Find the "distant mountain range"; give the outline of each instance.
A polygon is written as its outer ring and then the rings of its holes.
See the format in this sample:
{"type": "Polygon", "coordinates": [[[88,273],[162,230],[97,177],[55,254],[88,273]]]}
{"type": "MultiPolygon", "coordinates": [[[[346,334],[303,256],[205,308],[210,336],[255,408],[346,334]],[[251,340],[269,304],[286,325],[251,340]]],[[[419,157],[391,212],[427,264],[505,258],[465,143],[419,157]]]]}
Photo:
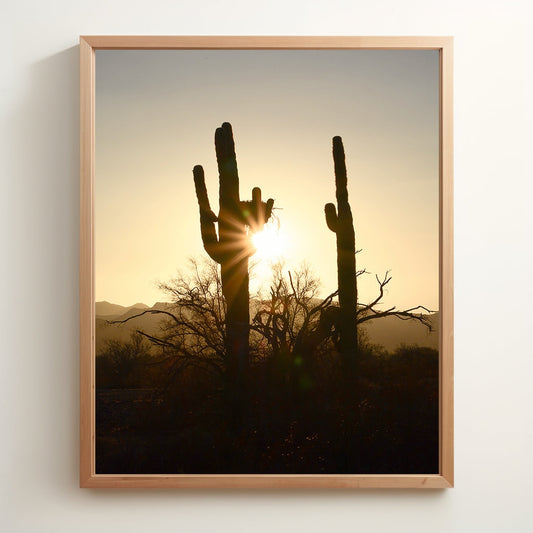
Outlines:
{"type": "Polygon", "coordinates": [[[141,303],[137,303],[133,305],[127,307],[105,301],[95,302],[95,312],[96,316],[115,317],[121,316],[128,311],[132,309],[149,309],[148,305],[141,303]]]}
{"type": "Polygon", "coordinates": [[[170,304],[160,302],[151,307],[142,303],[138,303],[128,307],[115,304],[105,301],[95,302],[95,311],[96,319],[95,328],[96,354],[99,354],[109,340],[128,341],[132,333],[139,329],[151,334],[157,334],[162,319],[162,315],[148,313],[123,324],[111,323],[121,321],[151,309],[163,309],[168,308],[170,304]]]}
{"type": "MultiPolygon", "coordinates": [[[[110,324],[111,321],[121,321],[149,310],[165,310],[170,308],[173,304],[160,302],[151,307],[140,303],[127,307],[103,301],[95,303],[96,325],[96,352],[97,356],[105,347],[107,341],[112,340],[127,341],[132,333],[138,329],[142,330],[149,334],[157,335],[161,321],[165,319],[165,315],[148,313],[130,320],[123,324],[110,324]]],[[[381,345],[390,352],[402,344],[411,344],[438,349],[439,333],[438,335],[439,313],[434,313],[430,315],[433,331],[429,332],[427,328],[419,322],[414,320],[401,320],[395,317],[389,317],[368,321],[362,328],[366,333],[369,343],[381,345]]]]}

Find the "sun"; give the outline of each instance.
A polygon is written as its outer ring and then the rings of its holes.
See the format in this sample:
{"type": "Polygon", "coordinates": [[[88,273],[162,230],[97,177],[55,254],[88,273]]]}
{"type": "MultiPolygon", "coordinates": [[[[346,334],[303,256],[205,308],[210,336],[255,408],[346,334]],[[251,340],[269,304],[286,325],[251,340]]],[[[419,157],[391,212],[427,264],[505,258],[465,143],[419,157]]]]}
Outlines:
{"type": "Polygon", "coordinates": [[[280,224],[279,218],[272,216],[262,231],[252,234],[250,238],[255,251],[251,258],[250,267],[250,287],[253,292],[261,293],[269,288],[276,270],[281,265],[286,265],[291,254],[290,246],[292,241],[290,237],[291,233],[287,231],[286,226],[280,224]]]}
{"type": "Polygon", "coordinates": [[[263,230],[252,235],[251,239],[256,251],[253,258],[257,261],[263,261],[271,263],[275,263],[284,259],[288,246],[288,240],[286,235],[281,229],[279,224],[269,223],[265,225],[263,230]]]}

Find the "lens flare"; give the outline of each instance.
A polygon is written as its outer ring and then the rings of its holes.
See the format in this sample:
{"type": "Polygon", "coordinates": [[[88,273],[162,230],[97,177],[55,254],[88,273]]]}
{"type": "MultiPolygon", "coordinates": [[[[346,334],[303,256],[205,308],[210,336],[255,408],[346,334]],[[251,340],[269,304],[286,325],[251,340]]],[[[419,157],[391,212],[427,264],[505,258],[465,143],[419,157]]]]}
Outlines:
{"type": "Polygon", "coordinates": [[[258,261],[277,262],[283,259],[287,250],[288,244],[286,236],[281,230],[279,226],[274,224],[267,224],[262,231],[255,233],[252,237],[252,242],[256,250],[254,257],[254,259],[258,261]]]}

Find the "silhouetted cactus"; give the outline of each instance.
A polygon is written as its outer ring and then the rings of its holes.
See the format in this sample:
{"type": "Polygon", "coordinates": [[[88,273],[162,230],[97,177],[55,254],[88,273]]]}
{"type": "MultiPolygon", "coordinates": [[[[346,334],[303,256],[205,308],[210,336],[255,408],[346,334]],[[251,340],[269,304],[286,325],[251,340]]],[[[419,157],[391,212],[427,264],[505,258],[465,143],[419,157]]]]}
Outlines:
{"type": "Polygon", "coordinates": [[[344,148],[341,137],[335,136],[333,140],[333,154],[335,173],[337,208],[331,203],[325,204],[325,214],[328,228],[336,234],[337,253],[339,315],[338,320],[339,342],[341,355],[349,368],[354,369],[357,359],[358,340],[356,319],[357,309],[357,288],[355,250],[355,236],[352,213],[348,200],[347,179],[344,148]]]}
{"type": "Polygon", "coordinates": [[[266,203],[261,201],[261,190],[257,187],[252,189],[252,201],[241,201],[239,195],[239,181],[232,128],[229,123],[225,123],[215,131],[215,145],[219,176],[219,204],[220,208],[218,218],[211,210],[206,188],[203,168],[199,165],[193,168],[194,181],[200,212],[201,234],[205,250],[211,258],[221,264],[221,273],[222,289],[226,304],[225,326],[226,330],[226,369],[229,387],[237,399],[243,390],[249,362],[249,284],[248,259],[254,252],[247,230],[247,225],[252,232],[260,230],[270,217],[274,201],[270,198],[266,203]],[[215,225],[218,221],[218,237],[215,225]]]}

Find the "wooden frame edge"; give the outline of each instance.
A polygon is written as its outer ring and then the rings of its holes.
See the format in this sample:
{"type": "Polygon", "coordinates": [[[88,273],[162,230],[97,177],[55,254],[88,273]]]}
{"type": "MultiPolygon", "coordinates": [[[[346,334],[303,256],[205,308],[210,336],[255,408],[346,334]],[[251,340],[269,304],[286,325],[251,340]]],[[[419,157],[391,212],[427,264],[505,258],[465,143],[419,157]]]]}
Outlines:
{"type": "Polygon", "coordinates": [[[453,273],[453,39],[450,38],[440,52],[441,91],[440,106],[440,143],[441,179],[440,202],[441,206],[440,221],[440,311],[441,315],[440,334],[440,460],[440,473],[454,487],[454,417],[453,352],[454,348],[453,329],[454,282],[453,273]],[[447,332],[446,338],[442,332],[447,332]]]}
{"type": "Polygon", "coordinates": [[[420,37],[266,36],[80,36],[80,308],[80,474],[79,483],[81,488],[253,488],[302,488],[441,489],[454,487],[453,368],[453,37],[445,36],[420,37]],[[93,197],[94,175],[95,87],[95,51],[101,49],[307,49],[434,49],[440,52],[440,275],[440,401],[439,440],[440,474],[420,475],[113,475],[95,475],[94,453],[95,441],[95,418],[94,351],[95,347],[94,306],[94,216],[93,197]],[[445,337],[442,333],[445,329],[449,334],[445,337]]]}
{"type": "Polygon", "coordinates": [[[438,475],[326,475],[160,475],[148,476],[133,475],[129,476],[121,475],[95,475],[85,479],[81,486],[85,488],[149,488],[153,487],[166,488],[197,489],[201,488],[264,489],[272,488],[285,489],[353,489],[357,488],[374,489],[442,489],[451,487],[450,483],[442,476],[438,475]]]}
{"type": "Polygon", "coordinates": [[[440,49],[451,44],[452,37],[442,36],[400,36],[396,37],[376,36],[230,36],[147,36],[84,36],[80,38],[95,50],[100,49],[193,49],[197,48],[206,49],[298,49],[310,48],[333,49],[352,48],[375,49],[440,49]]]}
{"type": "Polygon", "coordinates": [[[94,222],[93,199],[94,171],[94,91],[95,55],[94,50],[88,42],[81,37],[80,42],[80,268],[79,272],[80,278],[80,426],[80,486],[84,487],[94,474],[93,450],[94,446],[94,407],[93,358],[95,337],[94,326],[94,222]]]}

